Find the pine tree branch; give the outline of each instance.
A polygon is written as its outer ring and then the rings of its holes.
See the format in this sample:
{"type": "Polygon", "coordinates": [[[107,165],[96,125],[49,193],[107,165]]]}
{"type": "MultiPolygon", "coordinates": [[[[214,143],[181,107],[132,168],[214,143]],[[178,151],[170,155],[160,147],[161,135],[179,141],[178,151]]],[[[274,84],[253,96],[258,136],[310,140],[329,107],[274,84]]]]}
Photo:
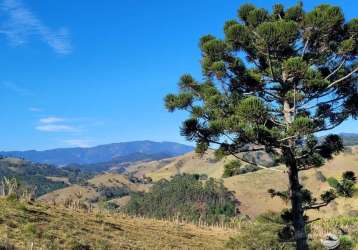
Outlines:
{"type": "Polygon", "coordinates": [[[287,140],[296,138],[298,136],[291,136],[278,140],[279,142],[286,141],[287,140]]]}
{"type": "Polygon", "coordinates": [[[286,125],[275,120],[276,119],[270,118],[269,120],[273,123],[277,125],[282,127],[286,127],[286,125]]]}
{"type": "Polygon", "coordinates": [[[335,90],[333,89],[329,90],[327,89],[326,91],[317,93],[316,94],[311,96],[307,96],[306,100],[308,100],[304,102],[300,105],[305,105],[309,103],[314,99],[317,99],[322,98],[335,92],[335,90]]]}
{"type": "Polygon", "coordinates": [[[306,222],[306,224],[310,224],[315,222],[321,220],[321,218],[317,218],[306,222]]]}
{"type": "Polygon", "coordinates": [[[346,61],[346,59],[343,59],[341,64],[331,73],[323,80],[327,80],[337,72],[338,72],[345,63],[346,61]]]}
{"type": "Polygon", "coordinates": [[[272,93],[267,90],[263,90],[264,93],[270,96],[276,100],[280,100],[280,97],[272,93]]]}
{"type": "Polygon", "coordinates": [[[304,207],[304,210],[309,210],[316,209],[318,210],[322,207],[324,207],[328,205],[330,203],[328,202],[321,202],[323,203],[318,203],[310,205],[304,207]]]}
{"type": "Polygon", "coordinates": [[[251,164],[259,168],[268,170],[275,171],[283,173],[284,173],[286,172],[275,168],[271,168],[260,165],[255,162],[252,162],[248,160],[238,156],[236,154],[232,153],[230,154],[235,157],[237,159],[246,163],[251,164]]]}
{"type": "Polygon", "coordinates": [[[317,130],[314,130],[313,133],[315,133],[325,131],[330,130],[335,128],[345,121],[345,119],[342,119],[342,120],[335,124],[329,127],[325,127],[317,130]]]}
{"type": "Polygon", "coordinates": [[[308,38],[304,46],[301,57],[304,57],[306,51],[308,46],[309,42],[310,39],[308,38]]]}
{"type": "Polygon", "coordinates": [[[335,81],[329,85],[328,85],[327,89],[331,88],[332,87],[338,83],[339,83],[350,77],[352,75],[358,71],[358,67],[355,68],[355,69],[345,76],[335,81]]]}
{"type": "Polygon", "coordinates": [[[309,110],[313,108],[317,108],[320,105],[331,103],[341,100],[347,97],[345,96],[341,96],[339,97],[338,97],[334,99],[327,101],[320,102],[316,104],[309,107],[306,107],[299,110],[309,110]]]}
{"type": "MultiPolygon", "coordinates": [[[[248,160],[242,157],[240,157],[236,154],[248,152],[264,151],[266,149],[264,148],[257,148],[251,149],[253,148],[249,149],[248,149],[237,151],[230,150],[229,152],[230,154],[231,155],[237,159],[246,163],[254,165],[262,169],[281,172],[281,173],[285,173],[286,172],[278,169],[266,167],[256,163],[248,160]]],[[[214,144],[220,145],[224,145],[224,143],[212,140],[207,140],[210,142],[214,144]]]]}

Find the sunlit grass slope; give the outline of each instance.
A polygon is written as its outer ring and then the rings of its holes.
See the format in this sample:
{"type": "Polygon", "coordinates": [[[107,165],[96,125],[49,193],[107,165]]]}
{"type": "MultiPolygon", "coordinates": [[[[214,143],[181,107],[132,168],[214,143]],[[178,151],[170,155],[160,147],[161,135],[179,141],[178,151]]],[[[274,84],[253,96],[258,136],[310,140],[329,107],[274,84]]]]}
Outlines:
{"type": "Polygon", "coordinates": [[[33,249],[138,249],[224,249],[225,241],[235,233],[229,230],[218,228],[202,228],[192,225],[175,223],[148,219],[134,218],[121,214],[107,214],[78,212],[61,208],[56,208],[38,204],[30,205],[4,199],[0,199],[0,241],[3,245],[7,243],[14,246],[18,249],[30,249],[33,243],[33,249]],[[89,248],[75,248],[81,245],[91,247],[89,248]]]}

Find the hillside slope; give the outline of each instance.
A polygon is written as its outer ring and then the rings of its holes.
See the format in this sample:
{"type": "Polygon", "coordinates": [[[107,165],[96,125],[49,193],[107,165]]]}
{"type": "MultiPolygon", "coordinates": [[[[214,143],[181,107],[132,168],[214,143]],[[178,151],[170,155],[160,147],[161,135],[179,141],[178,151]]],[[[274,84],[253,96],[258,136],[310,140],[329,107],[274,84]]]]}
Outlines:
{"type": "MultiPolygon", "coordinates": [[[[284,166],[279,167],[235,176],[228,178],[223,178],[224,185],[230,190],[234,192],[237,199],[241,202],[240,209],[242,213],[254,217],[259,215],[268,211],[279,212],[288,205],[278,198],[271,198],[267,191],[271,188],[282,191],[287,190],[288,184],[287,174],[284,166]]],[[[168,179],[178,173],[201,174],[218,179],[222,178],[225,163],[229,161],[230,158],[219,161],[215,161],[213,152],[209,152],[202,157],[192,152],[182,156],[157,161],[137,163],[128,167],[128,171],[136,177],[151,177],[153,181],[157,181],[163,178],[168,179]]],[[[67,199],[77,199],[77,194],[81,194],[81,200],[88,202],[104,197],[99,190],[114,188],[119,191],[123,187],[130,191],[147,191],[151,184],[134,183],[130,182],[127,176],[114,173],[106,173],[95,176],[93,179],[88,180],[87,186],[73,186],[58,190],[45,195],[39,199],[49,202],[54,200],[58,203],[62,203],[67,199]]],[[[349,170],[358,173],[358,147],[347,148],[345,153],[340,154],[320,168],[301,172],[301,182],[312,191],[315,197],[319,197],[321,193],[331,188],[326,182],[322,181],[322,177],[327,178],[332,177],[339,178],[343,172],[349,170]]],[[[310,214],[316,217],[328,217],[332,215],[346,215],[352,214],[358,211],[358,193],[351,199],[339,198],[326,207],[318,211],[310,211],[310,214]]],[[[129,198],[127,194],[121,194],[105,201],[112,201],[120,205],[125,204],[129,198]]]]}
{"type": "Polygon", "coordinates": [[[200,156],[193,152],[188,153],[184,155],[172,158],[162,160],[158,161],[144,162],[133,164],[127,168],[127,171],[134,173],[136,176],[140,177],[144,175],[150,177],[155,181],[157,181],[163,178],[167,179],[176,174],[181,173],[188,173],[190,174],[195,173],[202,174],[206,174],[211,177],[218,178],[222,177],[224,163],[229,160],[216,161],[212,151],[210,151],[202,156],[200,156]]]}
{"type": "Polygon", "coordinates": [[[92,175],[83,173],[77,171],[73,171],[70,169],[61,169],[51,165],[43,164],[38,164],[34,163],[24,160],[16,158],[0,158],[0,182],[4,177],[11,178],[16,178],[19,183],[24,186],[31,187],[36,187],[36,195],[39,196],[51,191],[65,187],[71,184],[78,183],[83,181],[92,175]]]}
{"type": "Polygon", "coordinates": [[[86,184],[80,185],[74,185],[53,191],[46,194],[40,197],[39,196],[39,200],[52,204],[63,204],[69,200],[78,200],[86,204],[90,203],[95,206],[98,201],[112,202],[119,203],[123,200],[128,200],[126,198],[129,194],[129,192],[137,192],[149,190],[148,189],[150,185],[146,184],[138,183],[134,183],[129,180],[127,176],[115,173],[105,173],[97,175],[91,179],[88,180],[86,184]]]}
{"type": "MultiPolygon", "coordinates": [[[[273,211],[277,212],[288,205],[277,198],[272,199],[266,190],[272,188],[278,190],[287,190],[288,184],[287,173],[285,173],[285,167],[282,166],[271,170],[261,170],[253,173],[249,173],[228,178],[224,178],[224,185],[235,192],[236,197],[241,201],[241,211],[251,217],[255,217],[260,214],[269,211],[273,211]]],[[[162,178],[169,178],[177,173],[191,173],[206,174],[210,177],[221,178],[224,170],[224,165],[229,159],[219,161],[215,161],[213,152],[209,152],[202,157],[198,156],[193,153],[188,154],[167,160],[157,161],[131,166],[128,170],[135,172],[137,176],[145,175],[150,177],[154,180],[158,180],[162,178]]],[[[332,177],[339,178],[344,171],[354,171],[358,176],[358,147],[356,146],[347,149],[345,153],[340,154],[320,168],[301,172],[301,177],[302,183],[308,187],[317,198],[322,191],[329,189],[328,183],[320,181],[319,175],[321,174],[327,178],[332,177]]],[[[310,213],[321,215],[319,216],[328,217],[333,214],[346,214],[354,210],[358,210],[358,194],[352,199],[339,198],[328,207],[322,208],[319,212],[315,211],[310,213]]]]}
{"type": "Polygon", "coordinates": [[[55,208],[50,207],[38,204],[31,205],[0,199],[0,247],[7,243],[16,247],[16,249],[74,249],[111,249],[115,250],[120,249],[224,249],[225,242],[230,236],[234,235],[234,231],[215,228],[202,228],[191,225],[177,224],[169,222],[155,220],[130,217],[122,214],[113,214],[87,213],[55,208]]]}

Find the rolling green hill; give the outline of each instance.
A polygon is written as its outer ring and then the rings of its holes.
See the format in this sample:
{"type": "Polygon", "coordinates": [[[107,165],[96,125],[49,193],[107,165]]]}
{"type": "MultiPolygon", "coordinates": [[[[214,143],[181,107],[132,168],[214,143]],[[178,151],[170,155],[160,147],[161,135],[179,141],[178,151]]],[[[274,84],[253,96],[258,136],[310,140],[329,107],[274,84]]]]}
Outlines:
{"type": "Polygon", "coordinates": [[[0,180],[4,177],[11,178],[16,178],[20,184],[29,187],[36,187],[36,195],[40,196],[46,193],[69,186],[70,184],[81,183],[85,182],[88,177],[89,179],[92,175],[83,173],[77,170],[68,168],[64,169],[58,168],[54,166],[45,164],[38,164],[32,163],[28,161],[16,158],[12,158],[2,157],[0,160],[0,180]]]}

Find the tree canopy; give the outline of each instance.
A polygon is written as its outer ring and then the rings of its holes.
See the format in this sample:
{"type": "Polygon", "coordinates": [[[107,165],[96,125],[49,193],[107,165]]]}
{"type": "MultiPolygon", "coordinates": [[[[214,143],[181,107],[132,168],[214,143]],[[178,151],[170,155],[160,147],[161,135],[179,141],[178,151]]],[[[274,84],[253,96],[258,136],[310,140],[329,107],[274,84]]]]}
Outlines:
{"type": "Polygon", "coordinates": [[[323,4],[308,12],[303,9],[302,2],[294,6],[286,9],[280,4],[276,4],[271,11],[248,4],[241,5],[237,13],[237,18],[226,22],[223,27],[224,33],[223,39],[208,35],[203,36],[199,43],[202,56],[201,63],[203,79],[199,81],[189,74],[182,75],[179,82],[179,93],[167,95],[165,99],[166,108],[171,112],[178,109],[188,111],[190,116],[182,123],[181,134],[191,141],[196,141],[197,153],[203,153],[213,145],[218,157],[231,154],[242,160],[240,153],[252,151],[265,151],[277,156],[288,166],[294,230],[298,249],[307,249],[306,236],[304,229],[303,203],[304,193],[298,179],[298,171],[320,166],[328,159],[343,149],[342,139],[335,135],[328,135],[322,143],[314,137],[316,133],[333,129],[349,118],[358,119],[358,93],[357,89],[358,65],[357,57],[358,49],[358,19],[345,20],[344,15],[339,7],[323,4]]]}

